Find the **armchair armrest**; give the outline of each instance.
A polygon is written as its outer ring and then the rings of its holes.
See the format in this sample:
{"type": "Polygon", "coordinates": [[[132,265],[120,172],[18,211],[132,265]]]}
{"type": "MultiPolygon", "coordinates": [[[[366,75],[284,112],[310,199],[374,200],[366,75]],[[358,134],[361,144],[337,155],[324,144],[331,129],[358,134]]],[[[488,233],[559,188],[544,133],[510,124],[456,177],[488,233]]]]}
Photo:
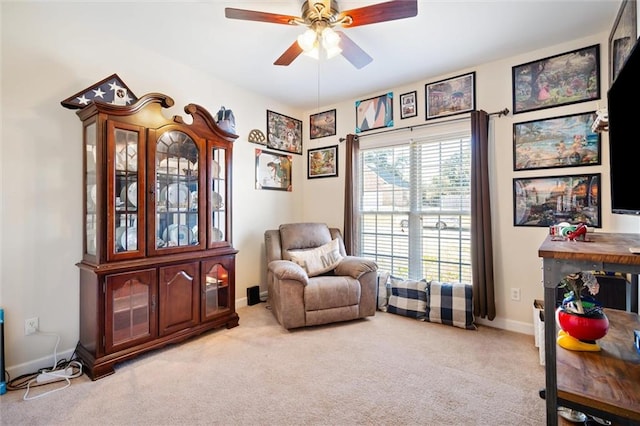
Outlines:
{"type": "Polygon", "coordinates": [[[298,281],[306,286],[308,283],[308,276],[305,270],[299,265],[291,261],[281,260],[275,260],[268,263],[268,270],[271,271],[278,280],[291,280],[298,281]]]}
{"type": "Polygon", "coordinates": [[[336,275],[348,275],[355,279],[359,279],[364,273],[376,271],[378,268],[376,263],[370,260],[361,257],[351,256],[345,256],[340,262],[335,269],[336,275]]]}
{"type": "Polygon", "coordinates": [[[306,324],[304,304],[304,289],[309,284],[309,279],[305,270],[299,265],[291,261],[279,260],[274,260],[268,263],[268,283],[269,301],[271,308],[279,323],[286,329],[301,327],[306,324]]]}

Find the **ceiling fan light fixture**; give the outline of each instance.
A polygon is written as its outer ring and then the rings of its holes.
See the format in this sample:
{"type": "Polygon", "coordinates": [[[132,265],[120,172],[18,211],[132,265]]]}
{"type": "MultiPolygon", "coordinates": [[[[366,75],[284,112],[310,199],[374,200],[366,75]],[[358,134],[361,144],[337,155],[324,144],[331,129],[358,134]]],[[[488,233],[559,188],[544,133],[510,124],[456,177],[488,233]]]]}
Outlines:
{"type": "Polygon", "coordinates": [[[340,41],[340,37],[332,28],[328,27],[322,31],[321,36],[323,47],[328,50],[339,46],[340,41]]]}
{"type": "Polygon", "coordinates": [[[328,47],[330,48],[325,47],[325,51],[326,53],[327,59],[330,59],[342,53],[342,49],[338,46],[333,46],[335,47],[328,47]]]}
{"type": "Polygon", "coordinates": [[[317,33],[311,29],[307,29],[304,33],[300,34],[297,38],[298,45],[300,46],[305,53],[310,51],[316,47],[317,43],[317,33]]]}
{"type": "Polygon", "coordinates": [[[319,54],[319,49],[317,45],[311,49],[307,51],[304,51],[304,55],[308,56],[314,59],[318,60],[320,55],[319,54]]]}
{"type": "Polygon", "coordinates": [[[334,57],[343,52],[339,45],[340,43],[340,37],[333,29],[328,26],[321,27],[317,25],[313,28],[307,29],[304,33],[300,34],[297,39],[298,44],[303,51],[305,55],[319,60],[320,54],[320,50],[324,50],[325,54],[328,59],[329,59],[334,57]]]}

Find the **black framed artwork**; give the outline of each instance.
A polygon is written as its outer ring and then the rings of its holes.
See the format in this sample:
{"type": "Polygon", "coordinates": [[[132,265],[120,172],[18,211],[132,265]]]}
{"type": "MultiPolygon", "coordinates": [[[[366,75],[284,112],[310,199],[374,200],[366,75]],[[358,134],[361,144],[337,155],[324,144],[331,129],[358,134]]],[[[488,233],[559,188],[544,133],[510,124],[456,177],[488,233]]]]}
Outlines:
{"type": "Polygon", "coordinates": [[[308,179],[317,178],[334,177],[338,177],[338,145],[324,147],[308,150],[308,179]]]}
{"type": "Polygon", "coordinates": [[[597,165],[601,164],[601,134],[592,132],[592,126],[597,114],[593,111],[584,113],[561,116],[518,123],[513,123],[513,141],[514,171],[540,169],[597,165]]]}
{"type": "Polygon", "coordinates": [[[271,149],[298,154],[302,155],[302,121],[273,111],[267,110],[267,147],[271,149]]]}
{"type": "Polygon", "coordinates": [[[611,85],[615,80],[637,40],[637,7],[636,0],[623,0],[620,7],[609,37],[609,84],[611,85]]]}
{"type": "Polygon", "coordinates": [[[587,226],[601,228],[600,173],[596,174],[583,174],[556,176],[513,178],[514,226],[548,227],[563,222],[574,224],[583,223],[587,226]]]}
{"type": "Polygon", "coordinates": [[[598,44],[590,46],[512,67],[512,79],[513,113],[515,114],[582,102],[600,99],[600,48],[598,44]]]}
{"type": "Polygon", "coordinates": [[[332,109],[332,110],[310,115],[310,139],[314,139],[336,135],[336,109],[332,109]]]}
{"type": "Polygon", "coordinates": [[[399,95],[400,103],[400,118],[405,119],[417,116],[418,115],[417,106],[417,91],[413,91],[399,95]]]}
{"type": "Polygon", "coordinates": [[[475,108],[475,72],[471,72],[466,74],[426,84],[425,88],[426,120],[434,119],[473,111],[475,108]]]}

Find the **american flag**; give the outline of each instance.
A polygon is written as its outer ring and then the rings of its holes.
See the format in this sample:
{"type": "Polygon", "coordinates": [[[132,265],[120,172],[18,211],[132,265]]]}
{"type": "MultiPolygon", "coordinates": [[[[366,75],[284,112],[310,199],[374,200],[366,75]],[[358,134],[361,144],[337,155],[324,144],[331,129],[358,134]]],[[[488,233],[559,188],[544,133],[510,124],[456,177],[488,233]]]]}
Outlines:
{"type": "Polygon", "coordinates": [[[120,78],[114,74],[77,93],[66,99],[61,102],[62,106],[71,109],[81,109],[88,105],[94,101],[108,103],[116,105],[128,105],[137,101],[137,98],[120,78]]]}

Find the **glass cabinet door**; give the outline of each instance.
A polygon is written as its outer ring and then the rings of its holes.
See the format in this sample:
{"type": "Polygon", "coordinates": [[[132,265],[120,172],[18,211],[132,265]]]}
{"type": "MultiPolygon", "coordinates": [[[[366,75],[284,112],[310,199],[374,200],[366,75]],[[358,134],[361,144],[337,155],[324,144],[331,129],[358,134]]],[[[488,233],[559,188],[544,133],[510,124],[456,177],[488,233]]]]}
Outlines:
{"type": "Polygon", "coordinates": [[[85,148],[84,152],[85,190],[85,200],[84,253],[89,256],[95,258],[97,254],[97,214],[98,208],[97,185],[97,143],[96,122],[94,121],[84,127],[84,142],[85,148]]]}
{"type": "Polygon", "coordinates": [[[200,186],[199,182],[200,150],[198,145],[191,136],[184,132],[177,130],[170,130],[162,133],[157,140],[155,151],[155,252],[168,252],[177,249],[192,249],[201,245],[199,238],[200,214],[200,186]]]}
{"type": "Polygon", "coordinates": [[[128,273],[111,275],[106,277],[106,324],[105,343],[107,351],[132,345],[153,338],[157,334],[156,295],[155,287],[156,273],[154,269],[128,273]]]}
{"type": "Polygon", "coordinates": [[[208,319],[228,310],[230,306],[230,275],[229,268],[224,266],[222,262],[212,261],[203,262],[203,275],[204,281],[203,285],[201,310],[203,320],[208,319]]]}
{"type": "Polygon", "coordinates": [[[110,183],[107,187],[107,195],[109,212],[107,219],[109,224],[107,253],[110,260],[144,256],[144,197],[145,193],[144,166],[143,160],[144,154],[144,133],[142,128],[110,121],[108,125],[108,162],[110,183]]]}
{"type": "Polygon", "coordinates": [[[208,246],[210,247],[219,243],[227,240],[227,206],[225,205],[227,200],[226,196],[227,192],[226,169],[226,149],[218,147],[213,147],[211,151],[210,172],[209,170],[211,197],[210,208],[211,226],[209,232],[209,237],[208,246]]]}

